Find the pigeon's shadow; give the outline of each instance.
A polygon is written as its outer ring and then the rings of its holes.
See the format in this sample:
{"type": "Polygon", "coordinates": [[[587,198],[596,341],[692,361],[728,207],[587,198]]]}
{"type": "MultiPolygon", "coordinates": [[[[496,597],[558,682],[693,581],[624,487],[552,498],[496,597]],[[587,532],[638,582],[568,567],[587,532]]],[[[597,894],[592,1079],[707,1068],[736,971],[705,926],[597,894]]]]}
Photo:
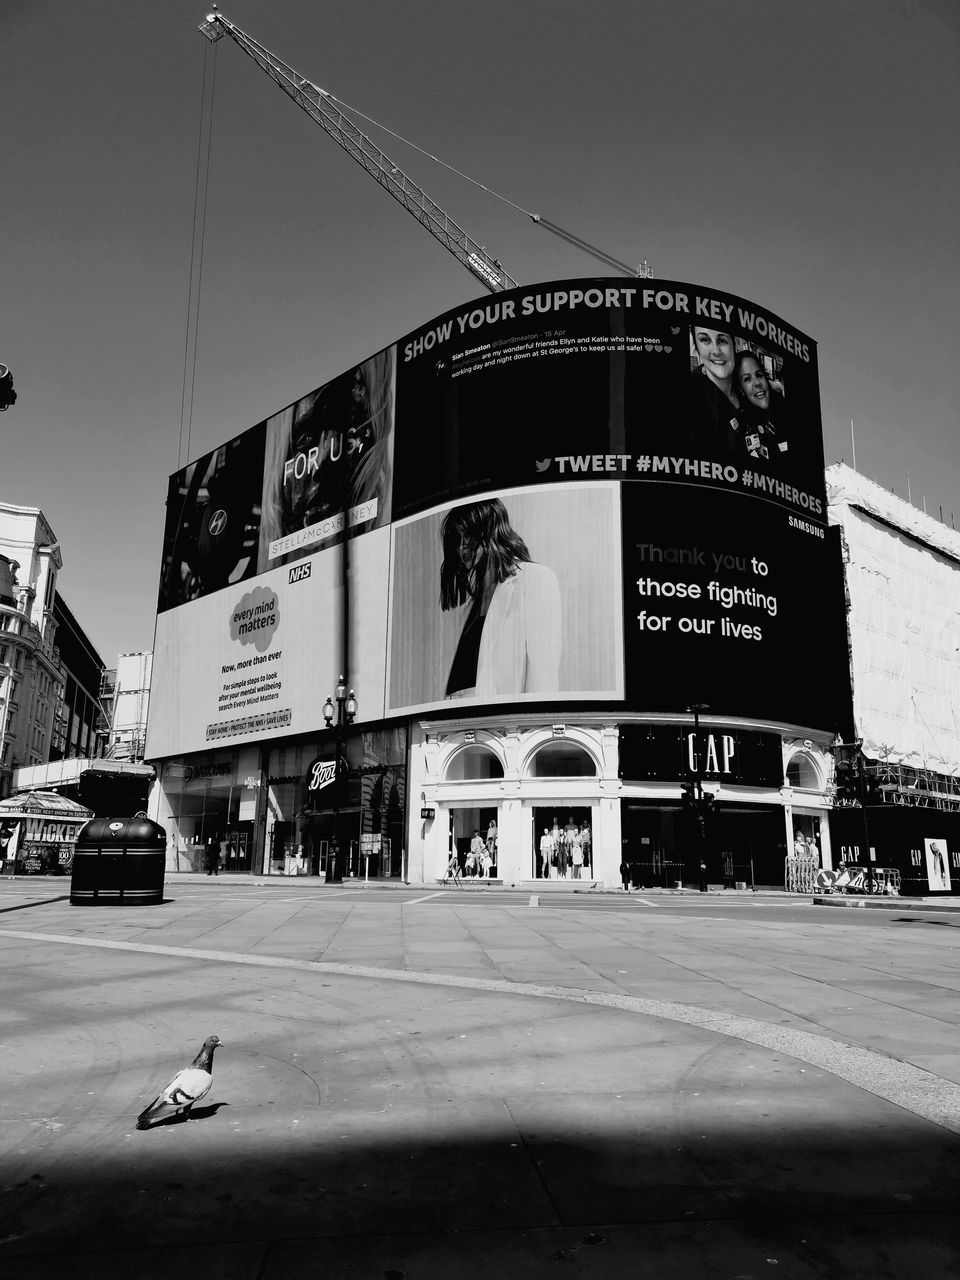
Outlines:
{"type": "Polygon", "coordinates": [[[167,1118],[147,1127],[156,1128],[180,1125],[191,1120],[204,1120],[215,1116],[219,1109],[230,1104],[226,1102],[218,1102],[204,1107],[194,1108],[189,1115],[183,1114],[167,1118]]]}
{"type": "Polygon", "coordinates": [[[231,1105],[227,1102],[218,1102],[204,1107],[194,1108],[191,1112],[189,1118],[195,1120],[202,1120],[215,1116],[220,1108],[231,1105]]]}

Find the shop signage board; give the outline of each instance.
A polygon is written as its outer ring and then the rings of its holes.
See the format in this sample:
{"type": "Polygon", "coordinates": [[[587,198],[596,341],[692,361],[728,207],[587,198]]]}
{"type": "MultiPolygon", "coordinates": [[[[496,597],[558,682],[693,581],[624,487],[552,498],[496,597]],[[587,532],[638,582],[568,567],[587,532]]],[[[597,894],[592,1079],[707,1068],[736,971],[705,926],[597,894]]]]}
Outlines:
{"type": "Polygon", "coordinates": [[[337,760],[320,757],[312,761],[306,772],[306,789],[309,794],[315,794],[325,789],[335,783],[337,776],[337,760]]]}
{"type": "Polygon", "coordinates": [[[349,605],[350,681],[359,694],[361,723],[449,706],[599,703],[636,711],[675,711],[698,701],[720,714],[833,729],[845,679],[839,547],[826,519],[816,343],[752,302],[699,286],[669,281],[580,279],[521,288],[451,310],[185,468],[169,480],[147,754],[156,757],[321,730],[323,701],[339,674],[344,609],[349,605]],[[478,547],[495,547],[499,581],[481,632],[471,635],[471,569],[483,561],[478,547]]]}
{"type": "Polygon", "coordinates": [[[690,726],[668,725],[642,726],[622,725],[620,731],[620,777],[632,781],[677,781],[698,775],[705,779],[733,785],[780,787],[784,784],[782,747],[780,735],[734,728],[701,728],[696,736],[690,726]]]}

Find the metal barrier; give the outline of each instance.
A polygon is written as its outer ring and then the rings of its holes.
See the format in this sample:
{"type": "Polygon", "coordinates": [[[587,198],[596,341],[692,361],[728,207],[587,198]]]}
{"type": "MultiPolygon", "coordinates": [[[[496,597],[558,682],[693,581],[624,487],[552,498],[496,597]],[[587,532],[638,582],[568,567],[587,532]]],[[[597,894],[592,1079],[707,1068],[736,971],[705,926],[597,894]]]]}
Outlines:
{"type": "Polygon", "coordinates": [[[856,864],[841,864],[836,871],[821,869],[817,872],[815,882],[815,891],[826,893],[846,893],[900,896],[902,884],[900,871],[896,868],[874,867],[871,878],[870,868],[856,864]]]}
{"type": "Polygon", "coordinates": [[[818,885],[818,876],[820,872],[819,859],[815,856],[801,856],[791,855],[786,858],[784,887],[787,892],[810,894],[816,892],[818,885]]]}

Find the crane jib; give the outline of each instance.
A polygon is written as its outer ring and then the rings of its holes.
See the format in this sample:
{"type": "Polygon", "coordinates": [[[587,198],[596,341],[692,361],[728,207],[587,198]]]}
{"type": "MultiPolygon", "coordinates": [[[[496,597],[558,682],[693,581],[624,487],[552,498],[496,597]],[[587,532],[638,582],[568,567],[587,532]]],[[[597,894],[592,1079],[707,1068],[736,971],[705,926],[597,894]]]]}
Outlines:
{"type": "Polygon", "coordinates": [[[212,44],[227,35],[273,79],[283,91],[410,213],[491,293],[516,287],[518,282],[508,275],[498,260],[490,255],[464,231],[397,165],[384,154],[347,114],[330,102],[330,95],[299,74],[227,19],[215,7],[198,29],[212,44]]]}

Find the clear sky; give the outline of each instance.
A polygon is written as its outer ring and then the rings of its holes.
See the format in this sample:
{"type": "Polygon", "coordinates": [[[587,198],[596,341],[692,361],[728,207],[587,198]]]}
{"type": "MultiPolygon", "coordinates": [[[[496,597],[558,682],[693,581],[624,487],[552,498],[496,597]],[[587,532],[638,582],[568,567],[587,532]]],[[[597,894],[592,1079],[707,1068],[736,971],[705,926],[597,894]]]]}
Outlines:
{"type": "MultiPolygon", "coordinates": [[[[850,419],[854,419],[857,469],[902,494],[960,524],[958,289],[960,282],[960,5],[947,0],[454,0],[222,0],[225,15],[310,79],[492,187],[631,264],[646,258],[658,276],[744,295],[818,341],[826,459],[852,461],[850,419]]],[[[0,7],[1,220],[0,359],[13,368],[20,402],[0,418],[0,499],[43,509],[63,547],[60,590],[110,666],[120,652],[152,647],[167,475],[177,467],[205,39],[196,30],[207,9],[192,0],[2,0],[0,7]]],[[[204,453],[442,311],[480,294],[480,286],[227,39],[218,45],[190,457],[204,453]]],[[[603,273],[603,268],[473,187],[371,129],[378,142],[521,283],[603,273]]]]}

